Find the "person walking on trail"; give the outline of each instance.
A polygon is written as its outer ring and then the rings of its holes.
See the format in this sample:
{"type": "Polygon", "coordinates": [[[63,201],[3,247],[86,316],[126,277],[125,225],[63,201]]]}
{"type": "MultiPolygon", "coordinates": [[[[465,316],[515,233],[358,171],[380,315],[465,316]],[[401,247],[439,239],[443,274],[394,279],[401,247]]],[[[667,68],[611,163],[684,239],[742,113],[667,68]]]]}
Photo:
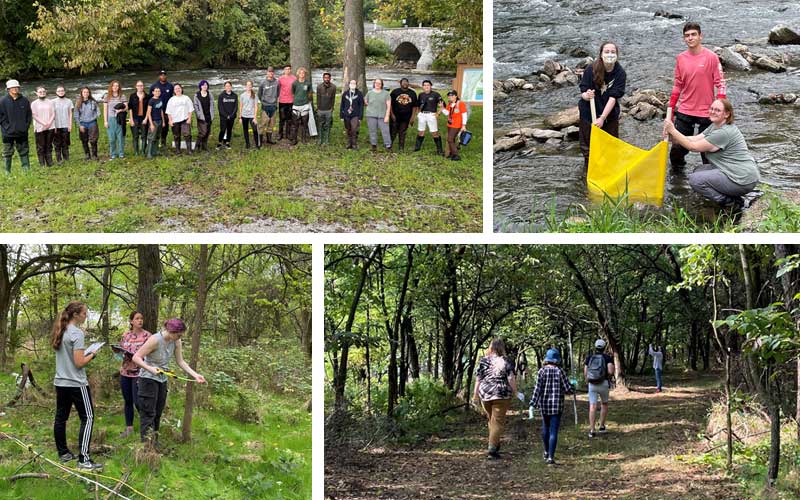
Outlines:
{"type": "Polygon", "coordinates": [[[79,137],[81,141],[85,155],[86,160],[94,159],[98,161],[98,147],[99,129],[97,121],[100,115],[99,106],[88,87],[82,87],[74,109],[74,118],[79,127],[79,137]]]}
{"type": "MultiPolygon", "coordinates": [[[[159,88],[161,92],[160,95],[160,99],[163,105],[163,109],[165,109],[168,102],[174,94],[174,85],[167,80],[167,74],[165,70],[161,70],[157,81],[150,86],[149,91],[151,95],[152,95],[155,88],[159,88]]],[[[169,130],[166,126],[161,129],[161,148],[165,150],[169,130]]]]}
{"type": "Polygon", "coordinates": [[[530,403],[531,408],[540,410],[542,417],[542,440],[544,448],[544,459],[548,465],[555,465],[555,455],[559,430],[564,404],[564,395],[573,393],[574,389],[569,382],[565,373],[559,366],[561,362],[559,350],[551,348],[547,351],[543,367],[539,370],[536,383],[530,403]]]}
{"type": "Polygon", "coordinates": [[[578,104],[580,117],[579,124],[579,139],[580,149],[584,159],[584,168],[588,169],[591,130],[591,126],[595,125],[615,137],[619,137],[619,127],[620,105],[618,101],[625,95],[626,85],[626,72],[618,62],[619,50],[616,44],[610,41],[606,41],[601,44],[598,57],[592,65],[587,66],[580,81],[581,99],[578,104]],[[593,99],[595,103],[595,109],[600,112],[596,120],[592,122],[591,103],[593,99]]]}
{"type": "Polygon", "coordinates": [[[38,98],[31,103],[31,111],[34,124],[35,139],[37,155],[40,166],[49,167],[53,166],[53,158],[52,154],[53,146],[53,140],[55,132],[55,107],[51,100],[47,100],[47,89],[43,86],[38,86],[36,92],[38,98]]]}
{"type": "Polygon", "coordinates": [[[138,406],[138,381],[140,369],[133,361],[133,356],[152,334],[143,328],[144,317],[139,311],[133,311],[129,316],[130,330],[124,334],[120,343],[122,362],[120,370],[120,386],[124,401],[124,413],[126,428],[124,432],[119,435],[124,439],[133,433],[134,406],[138,406]]]}
{"type": "Polygon", "coordinates": [[[61,313],[59,319],[55,322],[52,335],[51,345],[56,352],[55,360],[56,364],[54,382],[56,397],[56,409],[53,429],[55,442],[61,462],[65,463],[77,458],[67,447],[66,430],[67,422],[73,405],[79,414],[80,424],[78,435],[78,469],[89,470],[101,469],[102,465],[92,461],[89,453],[93,427],[93,403],[85,368],[88,363],[96,357],[97,350],[85,356],[85,334],[79,327],[85,322],[88,312],[87,308],[82,302],[72,301],[61,313]]]}
{"type": "Polygon", "coordinates": [[[613,358],[605,352],[606,342],[599,338],[595,343],[595,350],[586,358],[584,366],[584,376],[588,384],[589,404],[590,402],[589,412],[590,438],[595,436],[596,410],[599,402],[601,406],[598,432],[606,433],[605,425],[608,409],[610,381],[615,371],[613,358]]]}
{"type": "Polygon", "coordinates": [[[414,122],[418,109],[418,100],[416,92],[409,87],[409,82],[407,78],[400,79],[400,87],[393,90],[390,94],[391,103],[390,126],[391,141],[394,143],[397,138],[398,150],[403,151],[405,147],[405,142],[407,131],[409,124],[414,122]]]}
{"type": "Polygon", "coordinates": [[[163,331],[152,335],[133,356],[133,362],[141,368],[138,385],[138,399],[140,414],[140,433],[141,441],[155,447],[158,443],[158,435],[162,413],[166,403],[167,393],[167,376],[164,372],[171,373],[168,368],[170,359],[174,356],[177,364],[182,369],[198,383],[206,383],[205,378],[196,372],[187,364],[182,355],[182,348],[181,339],[186,329],[185,323],[180,319],[175,318],[165,321],[163,331]]]}
{"type": "Polygon", "coordinates": [[[653,366],[655,373],[657,391],[658,393],[662,392],[662,383],[663,361],[663,353],[658,346],[654,349],[651,343],[649,346],[648,354],[653,358],[653,366]]]}
{"type": "Polygon", "coordinates": [[[20,83],[14,79],[6,81],[7,95],[0,98],[0,129],[2,133],[3,153],[6,174],[10,174],[13,155],[15,147],[20,159],[22,168],[26,170],[30,169],[29,152],[28,131],[32,122],[31,103],[20,91],[20,83]]]}
{"type": "MultiPolygon", "coordinates": [[[[683,37],[688,49],[677,56],[674,74],[674,83],[668,107],[673,109],[675,128],[685,136],[692,136],[696,133],[694,127],[698,126],[698,133],[707,129],[711,124],[709,109],[714,99],[726,98],[726,87],[723,70],[717,54],[702,45],[703,36],[700,25],[695,22],[687,22],[683,27],[683,37]]],[[[684,145],[673,143],[669,154],[671,167],[678,170],[686,165],[685,157],[689,151],[684,145]]],[[[703,164],[707,164],[708,160],[704,152],[700,151],[703,164]]],[[[668,133],[665,126],[664,134],[668,133]]]]}
{"type": "Polygon", "coordinates": [[[63,85],[59,85],[56,90],[56,98],[52,99],[55,110],[55,131],[53,141],[55,151],[56,163],[60,165],[64,161],[69,161],[69,156],[70,138],[72,127],[72,119],[74,106],[71,100],[66,97],[66,92],[63,85]]]}
{"type": "Polygon", "coordinates": [[[324,81],[318,85],[316,90],[317,100],[317,109],[319,120],[319,145],[330,145],[330,136],[333,120],[333,111],[335,103],[337,87],[331,81],[331,73],[325,72],[322,77],[324,81]]]}
{"type": "Polygon", "coordinates": [[[275,117],[278,106],[278,79],[275,78],[274,70],[271,65],[267,70],[266,78],[260,83],[258,91],[258,97],[261,103],[261,114],[258,124],[260,132],[262,135],[262,144],[277,144],[273,139],[273,134],[275,117]]]}
{"type": "Polygon", "coordinates": [[[414,151],[420,151],[425,135],[426,128],[430,131],[437,149],[437,154],[443,157],[444,153],[441,138],[438,131],[438,118],[443,100],[440,94],[432,90],[432,83],[429,79],[422,82],[423,92],[418,95],[419,112],[417,116],[418,124],[418,135],[416,139],[415,147],[414,151]]]}
{"type": "Polygon", "coordinates": [[[514,362],[506,356],[505,344],[501,339],[495,338],[491,343],[486,355],[480,359],[477,371],[473,400],[480,400],[483,409],[488,418],[489,435],[488,452],[488,459],[500,459],[500,442],[504,429],[506,414],[517,391],[514,362]]]}

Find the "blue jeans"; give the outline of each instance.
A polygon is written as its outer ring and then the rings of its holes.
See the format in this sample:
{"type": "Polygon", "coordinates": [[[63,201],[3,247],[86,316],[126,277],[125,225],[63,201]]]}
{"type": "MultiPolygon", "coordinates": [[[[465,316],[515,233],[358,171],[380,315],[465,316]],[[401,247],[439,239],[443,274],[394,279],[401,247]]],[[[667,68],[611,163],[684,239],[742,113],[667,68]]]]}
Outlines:
{"type": "Polygon", "coordinates": [[[655,369],[656,385],[658,390],[662,390],[662,369],[655,369]]]}
{"type": "Polygon", "coordinates": [[[562,414],[549,415],[542,415],[543,419],[542,432],[542,439],[544,448],[547,452],[549,458],[553,458],[556,450],[560,422],[562,414]]]}
{"type": "Polygon", "coordinates": [[[128,427],[133,427],[134,411],[134,407],[138,408],[138,386],[137,382],[138,378],[134,377],[128,377],[120,375],[120,385],[124,401],[124,413],[126,425],[128,427]]]}
{"type": "Polygon", "coordinates": [[[107,133],[109,141],[110,154],[111,158],[120,157],[120,158],[124,157],[124,140],[123,129],[117,122],[115,117],[110,117],[108,121],[108,126],[107,133]]]}

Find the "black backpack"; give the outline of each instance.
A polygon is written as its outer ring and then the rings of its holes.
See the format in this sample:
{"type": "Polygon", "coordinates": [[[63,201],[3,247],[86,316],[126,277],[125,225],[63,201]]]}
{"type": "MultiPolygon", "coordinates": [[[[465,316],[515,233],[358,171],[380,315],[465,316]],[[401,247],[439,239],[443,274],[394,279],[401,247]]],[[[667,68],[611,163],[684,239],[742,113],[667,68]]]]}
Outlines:
{"type": "Polygon", "coordinates": [[[588,361],[587,368],[587,382],[594,384],[599,384],[606,380],[608,375],[607,368],[607,364],[603,354],[599,353],[591,356],[588,361]]]}

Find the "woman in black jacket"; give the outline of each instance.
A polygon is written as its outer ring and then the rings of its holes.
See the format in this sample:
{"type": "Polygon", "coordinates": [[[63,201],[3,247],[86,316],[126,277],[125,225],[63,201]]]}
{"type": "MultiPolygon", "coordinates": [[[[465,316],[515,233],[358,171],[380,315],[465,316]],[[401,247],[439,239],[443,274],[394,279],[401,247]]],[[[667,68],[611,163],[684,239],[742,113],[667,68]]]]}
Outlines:
{"type": "Polygon", "coordinates": [[[340,118],[344,120],[344,125],[348,135],[348,144],[347,149],[358,149],[357,144],[360,123],[363,118],[364,108],[364,96],[357,88],[356,80],[349,81],[349,88],[343,93],[340,105],[340,118]]]}
{"type": "Polygon", "coordinates": [[[229,81],[224,84],[225,90],[219,95],[218,100],[217,107],[219,111],[220,119],[220,131],[218,141],[217,149],[220,149],[223,145],[230,150],[232,134],[238,111],[238,95],[232,91],[232,85],[229,81]]]}

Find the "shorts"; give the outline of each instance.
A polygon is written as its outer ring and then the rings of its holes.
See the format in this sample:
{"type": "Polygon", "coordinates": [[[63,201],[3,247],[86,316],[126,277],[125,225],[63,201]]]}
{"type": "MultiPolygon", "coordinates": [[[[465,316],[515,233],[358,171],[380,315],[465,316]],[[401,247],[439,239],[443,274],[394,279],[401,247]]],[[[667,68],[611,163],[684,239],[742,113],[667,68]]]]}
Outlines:
{"type": "Polygon", "coordinates": [[[609,400],[609,381],[605,381],[600,384],[595,384],[589,383],[588,388],[589,400],[590,404],[597,404],[599,398],[603,404],[607,404],[609,400]]]}
{"type": "Polygon", "coordinates": [[[418,123],[418,132],[425,132],[426,126],[432,132],[438,132],[438,121],[436,113],[430,112],[432,113],[420,113],[417,115],[418,123]]]}

